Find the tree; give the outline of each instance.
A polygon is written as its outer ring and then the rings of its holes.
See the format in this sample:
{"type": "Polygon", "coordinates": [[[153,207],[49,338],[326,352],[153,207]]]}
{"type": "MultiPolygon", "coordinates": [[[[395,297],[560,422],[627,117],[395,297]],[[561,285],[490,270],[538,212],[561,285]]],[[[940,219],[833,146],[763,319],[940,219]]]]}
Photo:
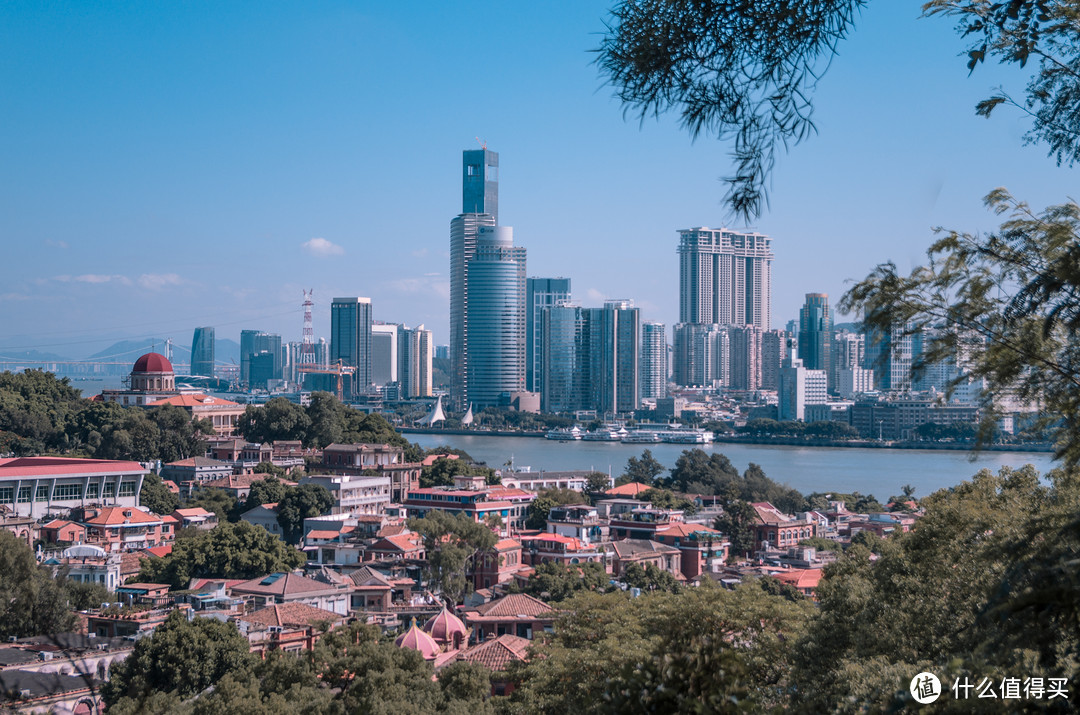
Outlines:
{"type": "Polygon", "coordinates": [[[162,558],[144,559],[138,580],[143,582],[168,583],[174,588],[186,588],[193,578],[249,579],[275,572],[289,571],[303,564],[306,559],[303,554],[260,526],[241,521],[237,523],[221,523],[212,530],[202,531],[190,538],[176,540],[170,554],[162,558]]]}
{"type": "Polygon", "coordinates": [[[196,490],[186,506],[193,507],[199,507],[215,513],[220,523],[230,519],[234,520],[238,518],[237,511],[238,500],[227,491],[223,489],[212,487],[203,487],[196,490]]]}
{"type": "Polygon", "coordinates": [[[285,497],[289,487],[275,476],[271,475],[265,479],[259,480],[252,483],[243,507],[244,512],[263,504],[278,503],[285,497]]]}
{"type": "Polygon", "coordinates": [[[680,496],[669,490],[654,488],[650,488],[638,494],[636,498],[640,500],[649,502],[654,508],[670,510],[682,510],[686,515],[690,516],[697,512],[697,506],[687,498],[680,496]]]}
{"type": "Polygon", "coordinates": [[[923,336],[923,352],[914,366],[915,373],[931,364],[951,361],[966,367],[949,388],[971,379],[984,379],[979,441],[988,442],[1005,399],[1042,407],[1044,426],[1051,429],[1056,439],[1056,454],[1070,469],[1080,463],[1080,296],[1080,206],[1071,202],[1037,213],[999,188],[986,197],[986,203],[994,212],[1009,215],[998,231],[984,235],[947,231],[928,249],[928,263],[903,276],[891,262],[879,265],[869,276],[851,288],[841,301],[841,310],[862,312],[864,325],[882,333],[923,336]]]}
{"type": "Polygon", "coordinates": [[[189,622],[182,611],[174,611],[150,636],[139,640],[129,656],[111,667],[110,678],[102,687],[102,695],[110,708],[124,698],[138,702],[155,692],[174,692],[182,698],[193,696],[216,683],[227,674],[250,668],[254,664],[247,640],[233,624],[207,618],[195,618],[189,622]]]}
{"type": "Polygon", "coordinates": [[[555,562],[544,562],[536,565],[522,591],[547,602],[561,602],[583,590],[603,592],[610,583],[610,577],[606,572],[602,564],[593,562],[577,564],[566,564],[555,562]]]}
{"type": "Polygon", "coordinates": [[[277,440],[300,440],[307,444],[307,432],[311,425],[311,421],[306,411],[300,406],[283,397],[278,397],[268,400],[262,407],[248,406],[235,425],[236,431],[249,441],[259,443],[268,443],[277,440]]]}
{"type": "Polygon", "coordinates": [[[723,505],[724,513],[714,521],[714,527],[728,538],[731,544],[729,555],[731,560],[736,560],[745,556],[753,551],[755,541],[754,536],[754,526],[757,520],[757,512],[750,503],[741,500],[735,499],[726,501],[723,505]]]}
{"type": "Polygon", "coordinates": [[[651,564],[640,565],[635,563],[628,566],[623,575],[622,581],[629,586],[650,592],[657,591],[664,591],[677,594],[682,588],[673,575],[651,564]]]}
{"type": "Polygon", "coordinates": [[[546,529],[548,515],[551,509],[556,506],[579,504],[585,504],[585,497],[580,493],[572,490],[559,488],[540,489],[535,500],[530,504],[525,526],[529,529],[546,529]]]}
{"type": "Polygon", "coordinates": [[[33,551],[6,529],[0,529],[0,585],[0,637],[5,641],[11,637],[22,637],[57,633],[71,630],[76,625],[76,620],[69,607],[67,594],[61,582],[55,579],[48,568],[37,564],[33,551]]]}
{"type": "Polygon", "coordinates": [[[429,580],[449,604],[459,603],[467,592],[469,583],[466,577],[467,563],[478,553],[491,549],[498,539],[487,525],[475,522],[463,514],[451,516],[444,512],[432,510],[424,518],[409,520],[409,527],[423,536],[427,554],[429,580]]]}
{"type": "Polygon", "coordinates": [[[649,449],[644,449],[640,458],[630,457],[623,475],[616,479],[616,487],[627,483],[636,482],[651,485],[664,470],[664,466],[656,460],[649,449]]]}
{"type": "Polygon", "coordinates": [[[179,505],[179,497],[168,489],[159,475],[152,473],[145,475],[140,491],[139,503],[154,513],[162,515],[171,514],[179,505]]]}
{"type": "Polygon", "coordinates": [[[335,503],[334,497],[326,487],[318,484],[309,483],[288,488],[278,504],[277,521],[281,527],[284,540],[291,544],[298,543],[303,535],[303,520],[328,513],[335,503]]]}
{"type": "MultiPolygon", "coordinates": [[[[733,141],[734,174],[725,179],[729,188],[724,200],[734,213],[750,223],[767,201],[766,182],[779,150],[799,143],[814,132],[812,95],[815,85],[834,58],[841,40],[854,28],[856,16],[867,0],[734,0],[704,3],[693,0],[627,0],[617,3],[597,54],[597,65],[628,113],[643,119],[674,110],[693,138],[703,134],[733,141]]],[[[1028,114],[1032,123],[1027,142],[1044,142],[1058,162],[1071,164],[1080,157],[1080,120],[1075,111],[1080,91],[1080,31],[1075,4],[1066,0],[931,0],[924,5],[924,14],[958,18],[960,34],[974,40],[967,54],[969,71],[990,57],[1023,67],[1033,58],[1038,64],[1022,101],[1000,92],[977,104],[976,114],[988,117],[998,105],[1012,105],[1028,114]]]]}
{"type": "Polygon", "coordinates": [[[586,475],[585,491],[589,493],[602,493],[611,488],[611,480],[609,476],[602,472],[595,471],[586,475]]]}

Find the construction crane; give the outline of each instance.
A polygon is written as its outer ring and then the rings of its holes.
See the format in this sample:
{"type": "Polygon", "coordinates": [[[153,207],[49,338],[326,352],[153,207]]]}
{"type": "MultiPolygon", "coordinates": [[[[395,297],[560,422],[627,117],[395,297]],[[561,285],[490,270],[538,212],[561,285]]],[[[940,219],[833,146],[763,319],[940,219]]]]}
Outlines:
{"type": "Polygon", "coordinates": [[[339,400],[343,402],[343,375],[354,375],[356,371],[356,367],[343,365],[342,361],[338,360],[337,362],[325,368],[312,365],[301,365],[296,368],[298,373],[319,374],[328,374],[337,376],[336,387],[336,393],[339,400]]]}

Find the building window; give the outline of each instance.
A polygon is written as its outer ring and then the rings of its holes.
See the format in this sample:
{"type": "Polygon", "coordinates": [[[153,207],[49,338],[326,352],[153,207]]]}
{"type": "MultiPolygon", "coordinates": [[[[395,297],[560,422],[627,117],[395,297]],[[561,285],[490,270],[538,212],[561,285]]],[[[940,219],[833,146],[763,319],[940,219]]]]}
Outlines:
{"type": "Polygon", "coordinates": [[[77,500],[82,498],[82,484],[61,484],[56,487],[55,498],[57,500],[77,500]]]}
{"type": "Polygon", "coordinates": [[[19,488],[18,495],[18,503],[29,503],[32,498],[32,486],[23,486],[19,488]]]}
{"type": "Polygon", "coordinates": [[[12,503],[14,499],[14,487],[0,487],[0,503],[12,503]]]}
{"type": "Polygon", "coordinates": [[[136,481],[123,481],[120,486],[118,497],[131,497],[136,495],[136,481]]]}
{"type": "Polygon", "coordinates": [[[37,489],[35,499],[36,502],[47,502],[49,499],[49,486],[39,486],[37,489]]]}
{"type": "Polygon", "coordinates": [[[86,494],[86,499],[97,499],[100,494],[100,485],[96,483],[92,483],[87,485],[86,494]]]}

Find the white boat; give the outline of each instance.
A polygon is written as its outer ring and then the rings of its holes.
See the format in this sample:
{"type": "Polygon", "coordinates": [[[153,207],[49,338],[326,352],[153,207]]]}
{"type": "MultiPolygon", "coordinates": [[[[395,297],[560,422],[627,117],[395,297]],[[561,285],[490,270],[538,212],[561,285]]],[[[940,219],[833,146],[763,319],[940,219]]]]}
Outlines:
{"type": "Polygon", "coordinates": [[[576,425],[570,428],[556,428],[551,430],[546,433],[545,437],[550,440],[567,441],[574,441],[582,439],[582,433],[579,427],[576,425]]]}
{"type": "Polygon", "coordinates": [[[703,430],[688,430],[681,429],[677,430],[667,430],[659,433],[660,440],[666,443],[685,444],[709,444],[713,442],[714,438],[713,433],[703,430]]]}
{"type": "Polygon", "coordinates": [[[597,430],[585,432],[581,437],[582,440],[588,441],[619,442],[627,434],[625,428],[608,427],[604,427],[597,430]]]}
{"type": "Polygon", "coordinates": [[[622,443],[629,444],[653,444],[661,441],[660,437],[657,432],[646,430],[638,430],[627,433],[621,440],[622,443]]]}

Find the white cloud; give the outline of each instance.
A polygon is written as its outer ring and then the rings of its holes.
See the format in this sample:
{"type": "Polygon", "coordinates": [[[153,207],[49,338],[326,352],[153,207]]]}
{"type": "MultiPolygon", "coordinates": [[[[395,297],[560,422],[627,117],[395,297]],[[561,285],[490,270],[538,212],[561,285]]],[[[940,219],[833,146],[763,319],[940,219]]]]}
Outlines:
{"type": "Polygon", "coordinates": [[[602,303],[607,299],[604,293],[594,288],[589,288],[586,292],[587,296],[591,302],[602,303]]]}
{"type": "Polygon", "coordinates": [[[426,247],[421,249],[415,250],[410,251],[412,256],[418,258],[422,258],[427,256],[429,251],[426,247]]]}
{"type": "Polygon", "coordinates": [[[307,252],[315,256],[324,257],[339,255],[343,255],[345,252],[344,248],[324,238],[315,237],[305,242],[301,245],[307,252]]]}
{"type": "Polygon", "coordinates": [[[122,275],[110,274],[83,274],[74,276],[66,274],[54,276],[51,280],[63,283],[69,283],[73,282],[97,285],[115,282],[125,285],[131,285],[131,280],[122,275]]]}
{"type": "Polygon", "coordinates": [[[58,248],[62,249],[66,249],[70,246],[67,242],[60,240],[47,239],[46,238],[44,242],[46,246],[58,248]]]}
{"type": "Polygon", "coordinates": [[[177,286],[182,285],[187,282],[178,275],[174,273],[168,273],[166,274],[143,274],[139,277],[138,282],[139,286],[146,289],[155,290],[171,286],[177,286]]]}

